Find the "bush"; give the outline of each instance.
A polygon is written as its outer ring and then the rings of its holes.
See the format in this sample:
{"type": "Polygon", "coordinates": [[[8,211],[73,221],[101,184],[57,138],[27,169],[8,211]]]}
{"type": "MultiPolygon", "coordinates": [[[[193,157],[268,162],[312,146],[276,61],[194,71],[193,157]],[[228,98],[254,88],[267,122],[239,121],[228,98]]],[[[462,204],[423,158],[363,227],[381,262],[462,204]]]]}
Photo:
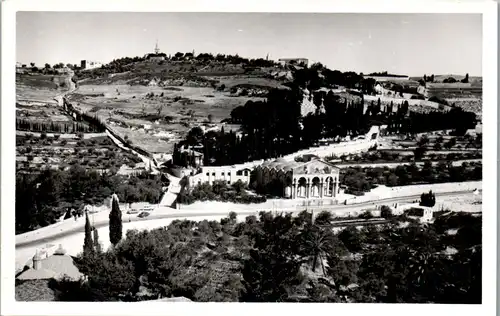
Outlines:
{"type": "Polygon", "coordinates": [[[392,211],[389,206],[383,205],[381,208],[381,217],[387,219],[389,219],[393,217],[393,215],[392,211]]]}
{"type": "Polygon", "coordinates": [[[367,210],[366,211],[362,213],[362,214],[358,216],[361,219],[370,219],[374,217],[372,213],[370,212],[372,211],[367,210]]]}
{"type": "Polygon", "coordinates": [[[422,193],[421,198],[419,205],[428,207],[432,207],[436,204],[435,195],[431,192],[433,191],[429,191],[429,193],[422,193]]]}
{"type": "Polygon", "coordinates": [[[443,99],[441,99],[435,96],[433,96],[429,98],[428,101],[434,102],[445,105],[449,105],[447,101],[443,99]]]}

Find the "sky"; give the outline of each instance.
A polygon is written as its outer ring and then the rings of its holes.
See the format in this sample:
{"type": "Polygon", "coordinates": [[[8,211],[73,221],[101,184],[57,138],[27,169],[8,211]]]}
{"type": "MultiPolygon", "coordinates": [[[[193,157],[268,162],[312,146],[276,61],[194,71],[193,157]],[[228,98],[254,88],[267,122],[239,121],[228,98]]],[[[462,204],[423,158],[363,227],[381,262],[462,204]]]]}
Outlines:
{"type": "Polygon", "coordinates": [[[320,62],[331,69],[368,73],[382,71],[413,76],[425,74],[466,74],[473,76],[482,76],[482,14],[379,14],[345,13],[156,13],[136,12],[18,12],[16,23],[16,57],[18,62],[28,64],[34,61],[37,65],[52,64],[59,62],[77,64],[83,59],[106,63],[116,58],[140,56],[152,52],[157,40],[161,51],[169,55],[181,52],[237,54],[249,58],[265,58],[268,53],[270,59],[301,57],[320,62]]]}

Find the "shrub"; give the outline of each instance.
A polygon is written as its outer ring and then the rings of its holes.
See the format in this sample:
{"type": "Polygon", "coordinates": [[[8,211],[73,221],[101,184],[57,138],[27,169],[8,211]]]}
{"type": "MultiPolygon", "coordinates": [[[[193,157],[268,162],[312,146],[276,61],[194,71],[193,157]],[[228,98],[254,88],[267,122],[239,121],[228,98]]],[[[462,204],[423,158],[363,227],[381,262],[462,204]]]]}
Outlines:
{"type": "Polygon", "coordinates": [[[387,219],[392,218],[393,216],[392,210],[388,206],[384,205],[381,208],[381,217],[387,219]]]}
{"type": "Polygon", "coordinates": [[[367,210],[366,211],[359,215],[358,217],[362,219],[370,219],[374,217],[371,212],[372,211],[367,210]]]}
{"type": "Polygon", "coordinates": [[[436,202],[434,193],[431,192],[433,191],[429,191],[429,193],[422,193],[421,198],[419,205],[428,207],[432,207],[434,206],[436,202]]]}

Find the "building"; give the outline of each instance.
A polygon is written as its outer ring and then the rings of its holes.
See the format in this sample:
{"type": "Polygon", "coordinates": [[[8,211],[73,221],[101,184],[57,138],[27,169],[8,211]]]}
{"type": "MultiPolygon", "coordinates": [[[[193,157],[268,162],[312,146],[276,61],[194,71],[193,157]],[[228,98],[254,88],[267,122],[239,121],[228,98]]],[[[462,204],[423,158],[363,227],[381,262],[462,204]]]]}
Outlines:
{"type": "Polygon", "coordinates": [[[244,166],[234,166],[203,166],[198,174],[189,176],[189,183],[191,187],[207,182],[211,185],[216,181],[223,181],[230,185],[236,183],[237,181],[241,181],[246,184],[250,184],[250,178],[252,169],[248,167],[244,166]]]}
{"type": "Polygon", "coordinates": [[[149,61],[155,62],[158,61],[162,61],[166,59],[166,55],[165,53],[161,53],[159,48],[158,46],[158,42],[157,42],[154,49],[154,53],[149,53],[145,55],[145,59],[146,59],[149,61]]]}
{"type": "Polygon", "coordinates": [[[309,66],[309,60],[306,58],[282,58],[278,60],[279,63],[284,66],[290,65],[303,66],[309,66]]]}
{"type": "Polygon", "coordinates": [[[378,94],[383,94],[384,88],[381,83],[377,83],[374,87],[375,93],[378,94]]]}
{"type": "Polygon", "coordinates": [[[84,276],[79,271],[75,265],[71,256],[67,255],[61,244],[58,249],[56,249],[53,255],[48,256],[48,254],[43,252],[37,251],[33,258],[26,265],[24,270],[15,279],[22,280],[43,280],[54,279],[58,280],[66,277],[73,280],[78,280],[84,276]]]}
{"type": "Polygon", "coordinates": [[[85,60],[81,60],[81,66],[80,66],[82,70],[88,70],[92,69],[101,68],[102,67],[102,63],[93,61],[85,60]]]}
{"type": "Polygon", "coordinates": [[[334,199],[340,191],[339,182],[339,177],[340,169],[337,167],[323,160],[311,157],[311,160],[304,162],[293,162],[287,161],[281,158],[271,162],[266,162],[259,166],[255,169],[256,175],[257,186],[265,186],[274,182],[282,188],[282,196],[291,199],[334,199]]]}

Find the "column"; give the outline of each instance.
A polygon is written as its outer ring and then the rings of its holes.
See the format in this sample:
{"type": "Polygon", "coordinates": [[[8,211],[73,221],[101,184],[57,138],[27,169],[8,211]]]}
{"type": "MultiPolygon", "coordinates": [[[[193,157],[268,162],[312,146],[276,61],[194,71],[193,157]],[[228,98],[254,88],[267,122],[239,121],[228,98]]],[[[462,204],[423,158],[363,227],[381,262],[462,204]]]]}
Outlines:
{"type": "Polygon", "coordinates": [[[295,199],[296,197],[296,192],[297,188],[295,183],[293,183],[292,186],[291,199],[295,199]]]}
{"type": "Polygon", "coordinates": [[[323,183],[324,185],[323,180],[322,178],[319,186],[319,197],[322,198],[323,198],[323,183]]]}

